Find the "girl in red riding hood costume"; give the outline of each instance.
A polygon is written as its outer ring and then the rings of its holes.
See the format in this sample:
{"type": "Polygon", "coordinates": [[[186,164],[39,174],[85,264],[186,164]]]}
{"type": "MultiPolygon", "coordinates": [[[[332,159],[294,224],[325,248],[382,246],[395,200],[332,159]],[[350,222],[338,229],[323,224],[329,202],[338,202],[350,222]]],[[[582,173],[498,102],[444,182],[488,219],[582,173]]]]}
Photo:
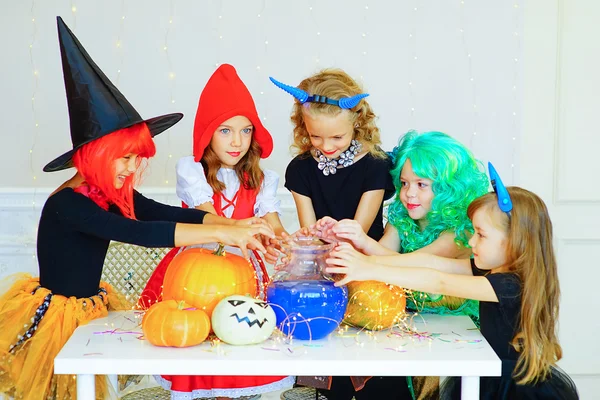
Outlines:
{"type": "MultiPolygon", "coordinates": [[[[49,398],[63,400],[76,398],[76,376],[53,374],[54,359],[78,326],[107,315],[108,310],[132,308],[131,304],[108,284],[100,281],[105,257],[111,240],[151,247],[171,247],[218,241],[244,248],[248,246],[264,249],[254,235],[274,235],[266,225],[232,226],[231,221],[199,210],[187,210],[158,203],[145,197],[133,189],[139,167],[157,152],[152,138],[179,121],[183,115],[176,113],[144,120],[94,62],[78,40],[59,17],[58,28],[69,114],[73,148],[46,165],[43,171],[50,172],[76,167],[76,174],[52,193],[42,209],[37,238],[37,256],[39,264],[39,278],[23,275],[9,279],[12,283],[8,289],[0,291],[0,392],[16,399],[41,400],[49,398]],[[228,224],[204,226],[203,224],[228,224]]],[[[106,378],[99,375],[96,379],[96,398],[116,398],[109,393],[106,378]]],[[[5,289],[8,282],[3,281],[0,286],[5,289]]]]}
{"type": "MultiPolygon", "coordinates": [[[[260,159],[268,157],[273,149],[272,137],[262,124],[250,93],[231,65],[223,64],[212,75],[201,94],[194,126],[193,156],[181,158],[177,164],[177,194],[185,206],[236,220],[243,220],[259,216],[271,225],[277,237],[286,234],[280,220],[280,202],[276,197],[279,177],[274,171],[262,170],[259,165],[260,159]]],[[[171,390],[173,399],[212,397],[222,398],[248,396],[277,390],[294,385],[294,378],[282,376],[157,376],[156,378],[163,387],[171,390]]],[[[145,309],[161,298],[161,289],[165,275],[174,256],[185,249],[173,249],[160,263],[142,293],[138,306],[145,309]]],[[[259,286],[264,288],[264,283],[268,282],[268,276],[261,258],[253,251],[253,259],[259,286]]],[[[273,262],[277,254],[267,245],[269,252],[265,258],[273,262]]]]}

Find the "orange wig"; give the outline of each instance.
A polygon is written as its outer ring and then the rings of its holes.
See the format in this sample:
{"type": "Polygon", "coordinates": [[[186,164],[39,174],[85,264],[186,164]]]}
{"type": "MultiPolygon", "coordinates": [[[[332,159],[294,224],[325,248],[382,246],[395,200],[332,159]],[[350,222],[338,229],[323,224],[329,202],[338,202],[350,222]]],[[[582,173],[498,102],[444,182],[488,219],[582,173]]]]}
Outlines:
{"type": "MultiPolygon", "coordinates": [[[[97,188],[106,202],[116,205],[125,217],[135,219],[133,195],[134,180],[139,180],[142,171],[140,167],[143,161],[155,155],[156,148],[146,123],[142,123],[110,133],[83,146],[73,155],[73,163],[90,188],[97,188]],[[116,171],[114,161],[128,154],[137,154],[139,158],[136,173],[127,177],[121,189],[115,188],[116,171]]],[[[97,203],[98,201],[90,197],[97,203]]]]}

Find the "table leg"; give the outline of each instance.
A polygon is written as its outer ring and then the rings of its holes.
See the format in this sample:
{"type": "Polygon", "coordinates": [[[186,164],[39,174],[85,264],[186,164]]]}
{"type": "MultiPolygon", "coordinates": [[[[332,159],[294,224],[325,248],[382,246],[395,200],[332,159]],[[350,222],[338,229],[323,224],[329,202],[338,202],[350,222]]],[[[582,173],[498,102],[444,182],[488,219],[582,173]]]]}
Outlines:
{"type": "Polygon", "coordinates": [[[118,380],[118,375],[109,375],[107,376],[109,381],[113,387],[114,390],[117,395],[119,391],[118,380]]]}
{"type": "Polygon", "coordinates": [[[95,375],[81,374],[77,376],[77,400],[95,400],[95,375]]]}
{"type": "Polygon", "coordinates": [[[479,396],[480,378],[477,376],[462,376],[461,395],[461,400],[478,400],[479,396]]]}

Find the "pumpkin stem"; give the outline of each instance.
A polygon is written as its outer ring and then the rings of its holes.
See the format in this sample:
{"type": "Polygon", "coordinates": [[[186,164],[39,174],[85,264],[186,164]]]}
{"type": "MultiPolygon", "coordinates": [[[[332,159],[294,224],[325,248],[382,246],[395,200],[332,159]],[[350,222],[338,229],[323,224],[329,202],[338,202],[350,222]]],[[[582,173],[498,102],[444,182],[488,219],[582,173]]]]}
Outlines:
{"type": "Polygon", "coordinates": [[[225,245],[222,243],[218,243],[218,247],[216,249],[213,254],[219,256],[224,256],[225,254],[225,250],[224,252],[225,245]]]}
{"type": "Polygon", "coordinates": [[[184,309],[186,305],[185,301],[179,301],[178,306],[178,310],[182,310],[184,309]]]}

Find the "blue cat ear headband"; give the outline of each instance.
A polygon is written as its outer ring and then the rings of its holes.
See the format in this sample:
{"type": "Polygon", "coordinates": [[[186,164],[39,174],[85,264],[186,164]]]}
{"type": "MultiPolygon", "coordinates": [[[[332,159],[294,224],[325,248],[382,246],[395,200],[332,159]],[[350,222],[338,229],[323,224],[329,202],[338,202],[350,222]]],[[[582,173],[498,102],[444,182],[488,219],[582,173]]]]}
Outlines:
{"type": "Polygon", "coordinates": [[[510,216],[510,212],[513,208],[512,201],[508,192],[497,172],[491,163],[492,162],[488,162],[488,166],[491,184],[497,196],[498,200],[498,205],[501,211],[505,212],[510,216]]]}
{"type": "Polygon", "coordinates": [[[331,99],[325,96],[317,95],[310,96],[307,92],[296,87],[287,85],[278,81],[271,77],[269,79],[278,87],[294,97],[303,104],[307,102],[322,103],[337,106],[343,109],[350,109],[356,106],[361,100],[370,95],[365,93],[356,95],[349,97],[345,97],[338,100],[331,99]]]}

